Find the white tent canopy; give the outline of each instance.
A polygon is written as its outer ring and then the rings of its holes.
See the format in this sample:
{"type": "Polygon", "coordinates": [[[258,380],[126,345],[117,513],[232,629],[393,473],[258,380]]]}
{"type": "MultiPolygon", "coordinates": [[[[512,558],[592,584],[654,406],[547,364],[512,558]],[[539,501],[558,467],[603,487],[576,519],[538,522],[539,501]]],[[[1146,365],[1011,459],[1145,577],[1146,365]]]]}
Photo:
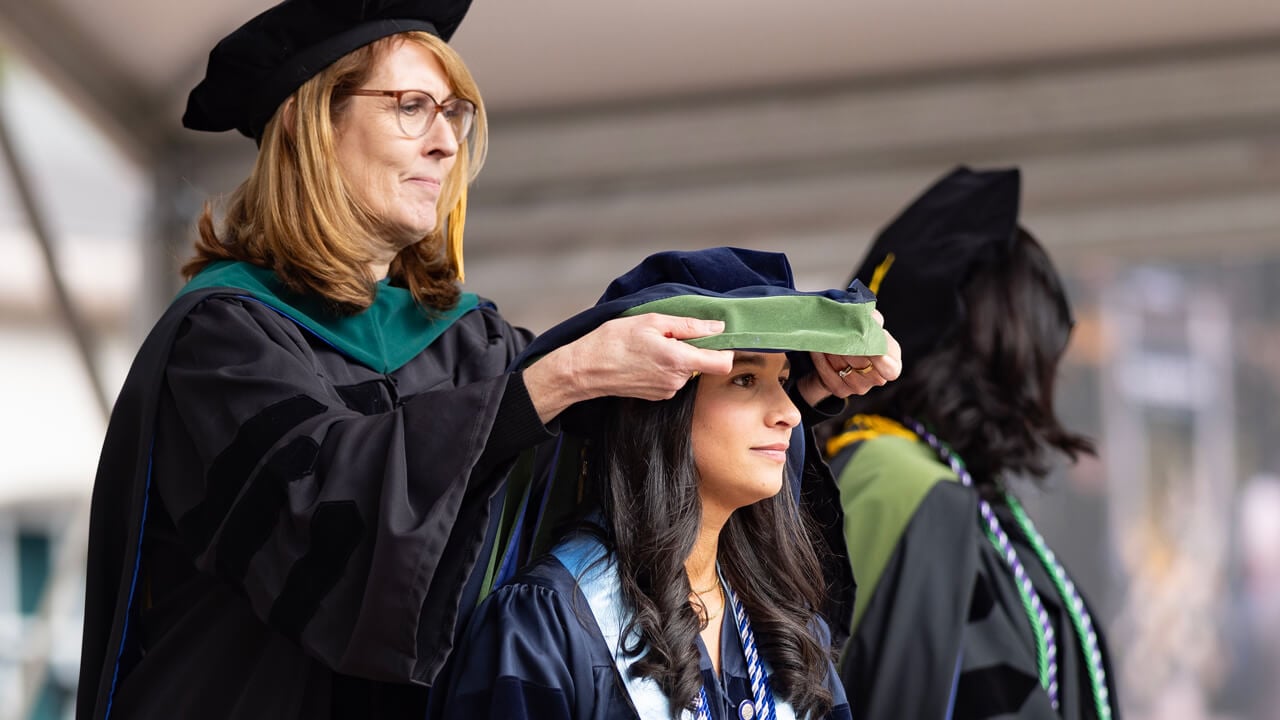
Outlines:
{"type": "MultiPolygon", "coordinates": [[[[968,68],[1131,54],[1138,52],[1276,39],[1280,34],[1280,7],[1266,0],[1225,0],[1208,5],[1196,0],[1167,0],[1157,3],[1048,0],[1032,3],[979,0],[958,4],[870,0],[863,2],[804,1],[786,4],[756,0],[650,0],[638,2],[478,0],[454,40],[474,70],[494,112],[543,111],[732,91],[764,90],[914,73],[951,73],[968,68]]],[[[271,4],[260,0],[189,2],[58,0],[1,0],[0,37],[46,71],[122,139],[152,156],[180,136],[178,121],[187,91],[202,75],[207,52],[217,39],[271,4]]]]}

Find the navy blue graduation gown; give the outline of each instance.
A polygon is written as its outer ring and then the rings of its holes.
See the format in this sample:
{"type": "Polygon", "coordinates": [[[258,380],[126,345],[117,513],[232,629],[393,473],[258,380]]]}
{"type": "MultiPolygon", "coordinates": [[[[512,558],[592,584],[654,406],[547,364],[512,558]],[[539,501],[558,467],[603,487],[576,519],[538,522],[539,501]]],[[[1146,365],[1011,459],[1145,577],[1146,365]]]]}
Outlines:
{"type": "MultiPolygon", "coordinates": [[[[637,717],[605,641],[573,576],[555,557],[545,556],[485,599],[475,614],[433,697],[433,718],[464,718],[468,720],[631,720],[637,717]]],[[[740,719],[740,707],[752,697],[744,656],[734,623],[722,623],[721,658],[723,684],[717,680],[703,644],[697,641],[704,683],[715,720],[740,719]]],[[[828,684],[836,703],[826,719],[850,720],[849,707],[833,666],[829,668],[828,684]]]]}

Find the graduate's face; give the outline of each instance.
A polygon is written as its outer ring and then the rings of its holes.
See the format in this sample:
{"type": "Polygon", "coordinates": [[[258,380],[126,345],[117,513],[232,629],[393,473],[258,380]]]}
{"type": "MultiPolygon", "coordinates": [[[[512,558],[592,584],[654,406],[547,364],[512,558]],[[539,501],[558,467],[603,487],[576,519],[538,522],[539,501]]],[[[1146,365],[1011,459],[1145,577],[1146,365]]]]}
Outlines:
{"type": "Polygon", "coordinates": [[[694,462],[699,475],[699,490],[705,518],[713,514],[726,516],[737,509],[773,496],[781,491],[792,429],[800,422],[799,412],[786,393],[784,386],[791,370],[785,353],[760,353],[736,351],[732,373],[725,375],[704,375],[699,381],[694,402],[692,436],[694,462]]]}
{"type": "MultiPolygon", "coordinates": [[[[448,122],[438,115],[421,138],[407,137],[400,127],[397,115],[400,111],[396,98],[390,97],[353,96],[348,98],[336,125],[337,158],[343,174],[357,201],[370,210],[384,228],[383,238],[388,246],[376,249],[388,260],[405,247],[419,241],[435,230],[438,220],[437,206],[444,184],[454,165],[459,145],[448,122]]],[[[411,42],[401,42],[381,56],[362,88],[380,90],[421,89],[443,104],[454,95],[442,66],[429,49],[411,42]]]]}

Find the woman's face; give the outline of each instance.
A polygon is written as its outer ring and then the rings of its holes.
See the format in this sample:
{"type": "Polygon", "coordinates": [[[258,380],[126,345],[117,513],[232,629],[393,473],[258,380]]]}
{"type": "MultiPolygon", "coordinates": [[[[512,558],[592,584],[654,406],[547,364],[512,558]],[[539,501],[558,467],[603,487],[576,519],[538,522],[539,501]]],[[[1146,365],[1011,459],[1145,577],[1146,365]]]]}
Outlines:
{"type": "Polygon", "coordinates": [[[725,375],[703,375],[697,387],[693,412],[692,445],[704,515],[721,514],[726,517],[735,510],[777,494],[782,486],[792,428],[800,422],[799,412],[783,388],[791,370],[786,354],[736,351],[731,374],[725,375]]]}
{"type": "MultiPolygon", "coordinates": [[[[443,186],[454,165],[459,145],[448,122],[438,115],[423,136],[418,138],[406,137],[399,124],[397,100],[393,97],[350,96],[336,124],[337,158],[342,172],[356,198],[378,218],[384,229],[385,248],[377,248],[381,259],[389,262],[401,249],[419,241],[434,230],[437,224],[437,206],[443,186]]],[[[402,42],[381,57],[362,88],[380,90],[424,90],[442,104],[454,95],[439,60],[429,49],[411,42],[402,42]]]]}

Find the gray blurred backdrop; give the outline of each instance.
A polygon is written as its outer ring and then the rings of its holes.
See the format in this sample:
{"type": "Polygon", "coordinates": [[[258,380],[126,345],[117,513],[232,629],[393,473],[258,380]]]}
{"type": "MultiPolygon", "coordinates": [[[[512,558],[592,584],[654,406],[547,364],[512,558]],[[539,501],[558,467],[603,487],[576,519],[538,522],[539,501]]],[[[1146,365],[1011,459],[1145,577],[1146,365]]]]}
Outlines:
{"type": "MultiPolygon", "coordinates": [[[[511,321],[539,330],[593,302],[607,281],[655,250],[728,244],[787,252],[804,290],[843,284],[875,231],[935,177],[957,163],[1024,168],[1024,218],[1067,276],[1078,323],[1059,393],[1066,420],[1100,439],[1100,457],[1058,470],[1048,492],[1028,499],[1038,523],[1097,606],[1117,655],[1121,699],[1131,719],[1280,718],[1280,195],[1280,3],[1275,0],[1005,1],[663,0],[478,0],[453,42],[476,74],[491,116],[491,157],[472,193],[466,240],[467,289],[495,300],[511,321]]],[[[202,202],[234,188],[248,170],[255,147],[242,137],[184,132],[177,118],[214,42],[270,3],[254,0],[195,3],[148,0],[0,0],[0,390],[0,719],[71,718],[79,648],[85,511],[108,409],[141,337],[174,292],[202,202]]]]}

